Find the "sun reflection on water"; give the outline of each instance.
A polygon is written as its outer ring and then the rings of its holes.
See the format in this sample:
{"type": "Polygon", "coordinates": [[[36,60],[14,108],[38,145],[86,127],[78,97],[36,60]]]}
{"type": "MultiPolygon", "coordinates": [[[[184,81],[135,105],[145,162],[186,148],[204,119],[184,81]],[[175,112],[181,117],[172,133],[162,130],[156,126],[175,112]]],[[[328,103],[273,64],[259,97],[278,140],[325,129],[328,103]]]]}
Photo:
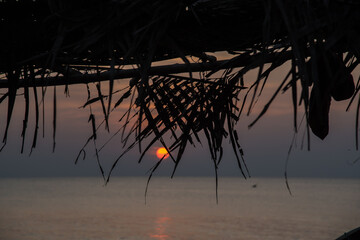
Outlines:
{"type": "Polygon", "coordinates": [[[150,233],[149,235],[151,239],[164,240],[170,239],[168,238],[170,237],[167,233],[166,235],[167,226],[168,226],[171,219],[171,218],[162,216],[164,217],[158,217],[155,222],[155,226],[154,233],[150,233]]]}

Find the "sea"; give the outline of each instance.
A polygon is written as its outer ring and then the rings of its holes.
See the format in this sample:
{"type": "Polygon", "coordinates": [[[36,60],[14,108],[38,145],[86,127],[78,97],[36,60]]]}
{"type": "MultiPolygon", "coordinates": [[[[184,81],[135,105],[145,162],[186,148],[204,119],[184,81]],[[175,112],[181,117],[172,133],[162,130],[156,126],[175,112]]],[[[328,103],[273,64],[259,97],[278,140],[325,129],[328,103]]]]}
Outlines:
{"type": "Polygon", "coordinates": [[[360,226],[360,179],[329,179],[289,178],[290,194],[283,178],[254,178],[250,179],[223,177],[219,178],[218,197],[217,202],[215,177],[176,177],[172,179],[165,177],[154,177],[150,182],[146,196],[145,195],[147,178],[139,177],[113,177],[106,186],[100,177],[90,178],[40,178],[0,179],[0,240],[172,240],[207,240],[211,239],[262,240],[323,240],[336,239],[348,231],[360,226]]]}

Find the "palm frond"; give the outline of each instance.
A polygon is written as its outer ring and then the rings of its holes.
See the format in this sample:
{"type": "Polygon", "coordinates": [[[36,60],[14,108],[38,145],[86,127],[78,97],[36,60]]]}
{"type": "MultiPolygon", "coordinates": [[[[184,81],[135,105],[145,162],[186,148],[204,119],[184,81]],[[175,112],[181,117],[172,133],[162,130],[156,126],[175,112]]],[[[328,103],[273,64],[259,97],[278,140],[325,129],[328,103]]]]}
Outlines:
{"type": "MultiPolygon", "coordinates": [[[[98,150],[95,142],[97,129],[104,124],[108,128],[109,115],[131,96],[128,110],[121,116],[121,144],[125,149],[114,162],[108,174],[108,178],[122,156],[138,145],[140,153],[139,162],[154,143],[159,142],[169,151],[174,164],[174,174],[181,161],[184,152],[189,145],[201,144],[203,134],[208,145],[216,176],[222,158],[224,139],[229,138],[241,173],[245,176],[249,176],[235,127],[243,111],[247,97],[251,95],[248,114],[267,85],[269,75],[287,62],[291,62],[288,75],[281,81],[275,93],[251,126],[264,115],[279,92],[291,90],[294,115],[294,130],[298,131],[297,120],[298,102],[303,105],[307,130],[308,147],[310,144],[310,130],[320,138],[325,138],[329,130],[328,117],[331,99],[338,100],[350,99],[350,105],[359,93],[359,83],[354,85],[352,73],[359,64],[360,50],[360,4],[350,0],[316,0],[311,2],[302,0],[200,0],[182,1],[168,0],[64,1],[46,0],[30,1],[0,1],[0,31],[8,37],[0,38],[0,87],[8,90],[0,99],[0,103],[8,98],[8,114],[3,140],[5,144],[18,89],[24,88],[25,112],[22,136],[24,142],[29,114],[29,88],[34,87],[35,125],[32,149],[36,146],[39,123],[39,104],[43,104],[47,86],[96,83],[97,97],[87,99],[83,106],[88,108],[100,102],[104,120],[95,127],[95,117],[90,117],[93,132],[79,153],[77,161],[90,141],[94,140],[98,162],[104,176],[98,156],[98,150]],[[114,95],[117,79],[130,79],[129,88],[114,104],[114,95]],[[256,68],[260,69],[256,80],[251,86],[244,79],[245,74],[256,68]],[[228,52],[229,58],[220,60],[208,54],[219,51],[228,52]],[[109,81],[109,91],[106,96],[101,89],[101,81],[109,81]],[[38,100],[37,87],[42,87],[42,100],[38,100]],[[241,99],[239,93],[247,88],[245,96],[241,99]],[[143,146],[145,138],[151,141],[143,146]]],[[[55,147],[56,127],[56,92],[54,92],[53,135],[55,147]]],[[[153,170],[160,165],[160,160],[153,170]]]]}

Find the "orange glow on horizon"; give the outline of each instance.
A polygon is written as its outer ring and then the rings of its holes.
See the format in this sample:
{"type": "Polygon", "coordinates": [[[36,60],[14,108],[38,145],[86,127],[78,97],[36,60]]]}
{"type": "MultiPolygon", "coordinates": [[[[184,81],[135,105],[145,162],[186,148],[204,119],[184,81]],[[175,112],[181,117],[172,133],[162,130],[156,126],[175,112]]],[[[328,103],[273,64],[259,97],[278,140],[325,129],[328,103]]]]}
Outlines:
{"type": "Polygon", "coordinates": [[[163,147],[159,147],[161,148],[158,148],[156,152],[156,156],[160,159],[164,157],[164,159],[168,158],[169,156],[168,151],[163,147]]]}

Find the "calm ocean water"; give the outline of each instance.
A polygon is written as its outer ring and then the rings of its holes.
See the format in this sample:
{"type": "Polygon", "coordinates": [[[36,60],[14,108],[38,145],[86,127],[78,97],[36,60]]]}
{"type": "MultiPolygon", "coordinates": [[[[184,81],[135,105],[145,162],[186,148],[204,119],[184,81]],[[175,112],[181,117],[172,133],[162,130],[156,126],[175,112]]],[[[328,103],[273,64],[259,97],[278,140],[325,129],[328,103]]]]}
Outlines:
{"type": "Polygon", "coordinates": [[[85,240],[118,240],[151,239],[156,240],[187,239],[235,239],[258,240],[270,239],[319,240],[335,239],[346,231],[360,226],[360,180],[330,179],[289,179],[293,196],[288,193],[283,179],[265,179],[220,178],[219,187],[219,203],[216,205],[214,178],[184,178],[178,177],[174,179],[164,178],[154,178],[150,184],[146,206],[144,202],[145,178],[112,178],[111,183],[104,187],[100,178],[54,178],[32,179],[0,179],[0,240],[40,240],[44,239],[85,240]]]}

